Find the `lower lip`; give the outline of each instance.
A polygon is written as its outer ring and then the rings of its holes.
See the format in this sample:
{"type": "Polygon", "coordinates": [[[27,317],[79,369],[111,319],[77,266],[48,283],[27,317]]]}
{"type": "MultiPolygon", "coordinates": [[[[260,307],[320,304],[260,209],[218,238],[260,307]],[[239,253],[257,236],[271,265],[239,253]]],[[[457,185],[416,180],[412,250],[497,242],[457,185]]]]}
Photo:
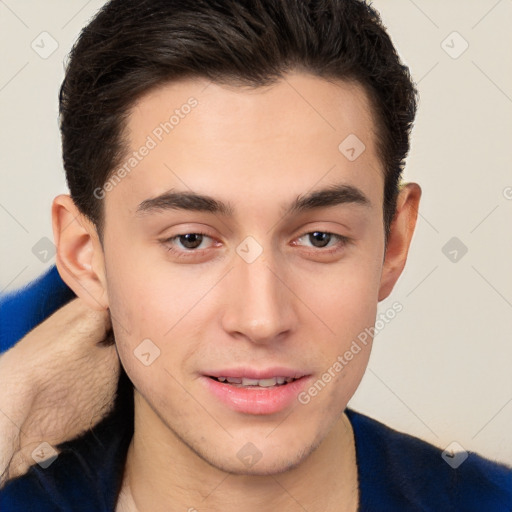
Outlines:
{"type": "Polygon", "coordinates": [[[226,405],[237,412],[256,415],[270,415],[284,410],[289,407],[296,399],[299,394],[305,387],[309,378],[305,376],[290,383],[283,385],[266,388],[262,387],[238,387],[227,383],[223,383],[209,377],[203,377],[206,386],[210,392],[226,405]]]}

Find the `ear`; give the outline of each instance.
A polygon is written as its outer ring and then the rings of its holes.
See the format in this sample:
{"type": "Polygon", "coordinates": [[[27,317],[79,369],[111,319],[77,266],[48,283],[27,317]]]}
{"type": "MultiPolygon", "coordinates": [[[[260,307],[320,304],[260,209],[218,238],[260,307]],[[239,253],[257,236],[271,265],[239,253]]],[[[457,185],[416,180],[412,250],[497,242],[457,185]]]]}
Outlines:
{"type": "Polygon", "coordinates": [[[52,206],[52,219],[54,238],[57,250],[56,257],[56,262],[59,273],[67,285],[94,310],[103,310],[108,308],[108,302],[103,251],[95,225],[80,212],[69,195],[59,195],[54,200],[52,206]]]}
{"type": "Polygon", "coordinates": [[[403,186],[400,191],[397,200],[396,211],[391,224],[381,278],[378,300],[380,301],[388,297],[402,272],[405,265],[413,233],[415,228],[421,194],[421,189],[417,183],[408,183],[403,186]]]}

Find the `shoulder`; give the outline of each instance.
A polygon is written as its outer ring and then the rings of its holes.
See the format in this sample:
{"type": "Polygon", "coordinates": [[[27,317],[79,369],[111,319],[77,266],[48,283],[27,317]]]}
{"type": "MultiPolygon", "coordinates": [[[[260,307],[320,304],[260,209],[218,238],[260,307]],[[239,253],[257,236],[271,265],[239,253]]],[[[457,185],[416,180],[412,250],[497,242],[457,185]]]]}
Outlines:
{"type": "Polygon", "coordinates": [[[469,452],[454,456],[450,453],[442,455],[444,451],[416,437],[395,430],[375,420],[347,408],[346,412],[353,427],[356,444],[356,450],[362,500],[362,511],[377,509],[381,511],[391,510],[474,511],[498,512],[512,510],[512,468],[506,466],[469,452]]]}
{"type": "Polygon", "coordinates": [[[52,266],[48,271],[22,288],[5,294],[0,295],[0,353],[7,350],[33,328],[74,297],[74,294],[61,279],[55,266],[52,266]]]}
{"type": "MultiPolygon", "coordinates": [[[[125,373],[121,370],[114,410],[98,424],[79,437],[56,447],[58,454],[57,458],[48,465],[33,464],[26,474],[7,482],[0,492],[0,512],[12,512],[69,510],[80,511],[112,511],[122,476],[126,454],[133,432],[133,387],[125,373]]],[[[21,289],[0,296],[0,353],[10,348],[28,332],[75,296],[61,279],[56,268],[52,267],[44,274],[21,289]]]]}
{"type": "Polygon", "coordinates": [[[33,464],[25,474],[7,482],[0,492],[0,512],[25,512],[30,511],[47,512],[60,511],[91,512],[111,512],[115,507],[121,487],[124,468],[129,445],[133,435],[133,385],[123,370],[120,374],[114,408],[102,421],[77,438],[56,446],[57,456],[46,464],[33,464]]]}

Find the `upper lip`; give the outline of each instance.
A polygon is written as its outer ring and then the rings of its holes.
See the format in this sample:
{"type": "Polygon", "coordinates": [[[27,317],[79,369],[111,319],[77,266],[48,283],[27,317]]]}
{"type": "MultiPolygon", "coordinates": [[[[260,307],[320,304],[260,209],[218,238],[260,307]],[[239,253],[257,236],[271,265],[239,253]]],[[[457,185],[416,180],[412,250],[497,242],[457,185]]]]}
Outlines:
{"type": "Polygon", "coordinates": [[[275,367],[260,369],[245,367],[239,367],[237,368],[229,368],[218,370],[213,370],[208,372],[204,372],[204,375],[217,378],[220,377],[243,378],[260,380],[278,377],[288,377],[297,379],[305,376],[309,374],[300,370],[283,367],[275,367]]]}

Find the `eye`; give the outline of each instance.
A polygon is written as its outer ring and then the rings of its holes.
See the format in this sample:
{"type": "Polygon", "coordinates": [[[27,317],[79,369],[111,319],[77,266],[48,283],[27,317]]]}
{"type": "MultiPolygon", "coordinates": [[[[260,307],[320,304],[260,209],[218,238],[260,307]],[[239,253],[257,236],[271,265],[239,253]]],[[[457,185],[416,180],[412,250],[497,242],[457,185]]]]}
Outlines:
{"type": "MultiPolygon", "coordinates": [[[[316,231],[307,233],[298,238],[297,241],[305,240],[313,245],[309,246],[319,249],[342,246],[348,242],[348,238],[343,236],[328,232],[316,231]]],[[[304,245],[302,242],[298,245],[304,245]]]]}
{"type": "Polygon", "coordinates": [[[311,242],[314,247],[321,248],[328,246],[332,239],[332,234],[330,233],[315,231],[302,236],[300,239],[305,239],[311,242]]]}
{"type": "Polygon", "coordinates": [[[202,253],[202,251],[214,246],[216,242],[211,237],[204,233],[196,232],[179,234],[161,241],[167,251],[180,258],[192,257],[202,253]]]}
{"type": "Polygon", "coordinates": [[[200,233],[188,233],[186,234],[178,235],[170,239],[170,241],[176,242],[184,248],[189,250],[194,249],[198,249],[208,237],[207,235],[200,233]]]}
{"type": "MultiPolygon", "coordinates": [[[[191,232],[174,235],[161,241],[167,251],[179,259],[193,258],[196,262],[197,258],[204,259],[210,253],[209,249],[222,244],[210,236],[205,233],[199,232],[191,232]]],[[[321,256],[328,256],[333,255],[343,250],[350,240],[347,237],[329,232],[319,231],[313,231],[304,234],[291,243],[295,246],[302,246],[314,255],[321,256]]]]}

